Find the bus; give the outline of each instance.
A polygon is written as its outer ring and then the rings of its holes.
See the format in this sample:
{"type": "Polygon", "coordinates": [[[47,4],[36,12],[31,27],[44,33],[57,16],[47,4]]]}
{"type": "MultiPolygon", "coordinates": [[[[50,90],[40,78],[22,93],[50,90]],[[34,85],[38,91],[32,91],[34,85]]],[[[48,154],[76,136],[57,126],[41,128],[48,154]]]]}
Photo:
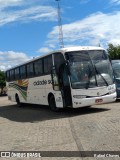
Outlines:
{"type": "Polygon", "coordinates": [[[27,103],[45,105],[49,105],[53,111],[57,111],[61,108],[70,107],[72,108],[85,107],[97,104],[101,104],[116,101],[116,89],[113,78],[113,72],[111,64],[108,56],[106,52],[103,48],[99,47],[86,46],[84,47],[78,46],[80,47],[73,47],[63,48],[59,50],[50,53],[33,59],[27,62],[12,68],[6,71],[6,78],[8,90],[8,99],[17,103],[18,107],[23,103],[27,103]]]}

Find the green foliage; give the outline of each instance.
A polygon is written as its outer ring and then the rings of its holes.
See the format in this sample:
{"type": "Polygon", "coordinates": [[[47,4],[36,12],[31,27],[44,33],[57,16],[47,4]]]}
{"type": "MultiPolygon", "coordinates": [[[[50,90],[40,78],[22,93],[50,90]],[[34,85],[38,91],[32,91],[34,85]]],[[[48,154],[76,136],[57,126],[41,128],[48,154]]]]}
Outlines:
{"type": "Polygon", "coordinates": [[[5,77],[5,73],[2,71],[0,71],[0,88],[2,89],[6,86],[5,77]]]}
{"type": "Polygon", "coordinates": [[[108,46],[108,49],[107,50],[109,55],[112,60],[119,59],[120,59],[120,45],[114,45],[110,43],[108,46]]]}

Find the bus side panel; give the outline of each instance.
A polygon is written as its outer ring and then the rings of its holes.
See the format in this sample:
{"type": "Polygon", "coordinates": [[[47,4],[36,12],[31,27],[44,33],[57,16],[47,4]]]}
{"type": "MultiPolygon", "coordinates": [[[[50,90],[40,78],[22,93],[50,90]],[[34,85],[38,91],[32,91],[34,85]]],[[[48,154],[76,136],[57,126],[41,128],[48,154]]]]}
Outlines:
{"type": "Polygon", "coordinates": [[[42,76],[40,77],[30,78],[29,80],[29,84],[27,94],[27,102],[34,104],[41,104],[45,105],[46,103],[46,99],[45,101],[46,97],[45,90],[44,84],[45,85],[44,77],[42,76]]]}
{"type": "Polygon", "coordinates": [[[19,97],[20,102],[24,103],[39,104],[44,105],[48,105],[48,97],[49,93],[52,93],[54,95],[56,103],[56,106],[60,108],[63,108],[63,101],[61,93],[61,91],[54,91],[53,89],[51,75],[47,75],[43,76],[27,79],[20,80],[8,83],[8,96],[10,100],[16,102],[15,96],[18,95],[19,97]]]}
{"type": "Polygon", "coordinates": [[[24,92],[23,87],[21,90],[21,85],[19,85],[18,81],[14,81],[14,82],[7,83],[8,93],[8,97],[11,101],[16,102],[16,98],[15,98],[17,93],[18,97],[19,95],[20,102],[26,102],[25,90],[24,92]]]}
{"type": "Polygon", "coordinates": [[[15,99],[15,95],[14,92],[15,94],[15,89],[13,88],[9,88],[8,86],[8,99],[14,102],[16,101],[15,99]]]}
{"type": "MultiPolygon", "coordinates": [[[[56,103],[56,107],[61,108],[63,108],[63,102],[62,98],[61,91],[54,91],[53,89],[51,75],[47,75],[46,77],[45,75],[45,80],[47,83],[45,86],[46,97],[48,97],[49,93],[52,93],[54,95],[56,103]]],[[[48,105],[48,101],[47,100],[46,105],[48,105]]]]}

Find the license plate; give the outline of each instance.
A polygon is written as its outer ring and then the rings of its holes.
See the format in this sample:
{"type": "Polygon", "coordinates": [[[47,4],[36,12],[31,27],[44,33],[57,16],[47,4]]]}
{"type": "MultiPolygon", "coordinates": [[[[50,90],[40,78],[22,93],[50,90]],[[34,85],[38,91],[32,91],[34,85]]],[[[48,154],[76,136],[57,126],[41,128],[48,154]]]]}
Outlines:
{"type": "Polygon", "coordinates": [[[96,98],[95,103],[99,104],[97,103],[102,103],[103,101],[103,99],[97,99],[96,98]]]}

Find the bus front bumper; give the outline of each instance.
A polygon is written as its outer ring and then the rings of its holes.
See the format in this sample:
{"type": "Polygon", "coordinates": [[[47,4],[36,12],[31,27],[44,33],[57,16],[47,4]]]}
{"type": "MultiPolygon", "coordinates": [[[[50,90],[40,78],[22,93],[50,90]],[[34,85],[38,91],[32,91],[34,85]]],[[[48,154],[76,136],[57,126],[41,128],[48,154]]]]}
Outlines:
{"type": "Polygon", "coordinates": [[[73,98],[73,108],[85,107],[86,106],[97,105],[107,103],[114,102],[116,99],[116,95],[117,97],[116,92],[113,93],[108,95],[98,97],[86,98],[79,99],[75,98],[73,98]]]}

